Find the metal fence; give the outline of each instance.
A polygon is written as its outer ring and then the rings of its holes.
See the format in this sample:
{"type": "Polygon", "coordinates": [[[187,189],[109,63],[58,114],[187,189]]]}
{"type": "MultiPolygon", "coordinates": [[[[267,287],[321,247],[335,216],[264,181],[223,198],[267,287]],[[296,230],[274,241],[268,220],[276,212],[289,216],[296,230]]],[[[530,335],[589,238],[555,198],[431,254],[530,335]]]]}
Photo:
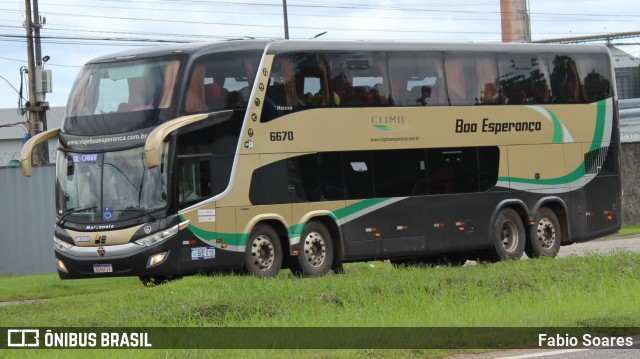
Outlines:
{"type": "MultiPolygon", "coordinates": [[[[6,152],[4,153],[0,153],[0,167],[20,167],[20,162],[21,152],[6,152]]],[[[55,163],[56,158],[58,150],[49,150],[48,155],[49,163],[55,163]]],[[[42,162],[47,162],[43,160],[45,156],[43,154],[42,162]]]]}
{"type": "Polygon", "coordinates": [[[23,176],[19,168],[0,168],[0,233],[0,275],[9,274],[29,274],[56,273],[56,265],[53,253],[53,236],[55,221],[55,207],[54,196],[55,166],[41,166],[33,168],[33,176],[28,178],[23,176]]]}

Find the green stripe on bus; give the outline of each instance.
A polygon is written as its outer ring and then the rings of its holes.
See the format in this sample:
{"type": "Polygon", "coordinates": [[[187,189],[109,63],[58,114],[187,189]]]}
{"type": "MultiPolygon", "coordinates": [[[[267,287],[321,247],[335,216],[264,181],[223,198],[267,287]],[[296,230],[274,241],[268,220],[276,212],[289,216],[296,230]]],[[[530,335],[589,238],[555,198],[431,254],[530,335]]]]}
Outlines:
{"type": "Polygon", "coordinates": [[[607,109],[606,100],[602,100],[597,103],[597,118],[596,127],[590,150],[593,151],[599,149],[603,140],[605,130],[606,118],[606,111],[607,109]]]}
{"type": "Polygon", "coordinates": [[[547,110],[551,117],[553,121],[554,130],[553,133],[552,143],[562,143],[563,141],[564,134],[563,133],[562,125],[556,115],[552,111],[548,110],[547,110]]]}
{"type": "MultiPolygon", "coordinates": [[[[498,177],[498,181],[507,181],[517,183],[522,183],[544,185],[557,185],[570,183],[578,180],[586,174],[584,159],[572,172],[566,175],[559,177],[547,179],[529,179],[513,177],[498,177]]],[[[593,151],[600,148],[603,140],[604,132],[606,121],[607,100],[600,100],[597,104],[596,127],[594,131],[594,136],[591,144],[590,151],[593,151]]],[[[554,120],[554,143],[556,140],[557,132],[563,132],[556,130],[556,122],[559,126],[559,122],[554,114],[550,112],[554,120]]]]}

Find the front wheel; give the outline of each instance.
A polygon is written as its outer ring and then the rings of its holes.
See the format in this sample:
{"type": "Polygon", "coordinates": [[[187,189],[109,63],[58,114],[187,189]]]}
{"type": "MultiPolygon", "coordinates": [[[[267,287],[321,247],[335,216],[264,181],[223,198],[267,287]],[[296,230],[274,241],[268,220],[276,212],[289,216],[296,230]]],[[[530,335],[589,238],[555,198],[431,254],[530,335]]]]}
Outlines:
{"type": "Polygon", "coordinates": [[[516,260],[523,256],[525,244],[525,234],[523,222],[517,212],[510,208],[504,208],[498,212],[494,223],[493,232],[494,246],[496,259],[503,260],[516,260]]]}
{"type": "Polygon", "coordinates": [[[294,274],[301,275],[309,277],[322,276],[328,273],[332,266],[333,258],[333,242],[328,230],[322,223],[315,221],[311,221],[305,227],[300,238],[300,249],[297,258],[294,258],[291,268],[294,274]]]}
{"type": "Polygon", "coordinates": [[[251,232],[247,244],[245,252],[245,267],[249,273],[261,278],[269,277],[273,277],[277,275],[281,267],[283,256],[282,247],[278,236],[274,229],[270,226],[265,224],[258,224],[251,232]]]}
{"type": "Polygon", "coordinates": [[[562,229],[554,212],[546,207],[542,207],[536,215],[534,223],[530,228],[529,239],[526,244],[525,252],[529,258],[537,258],[542,256],[553,257],[557,256],[562,239],[562,229]]]}

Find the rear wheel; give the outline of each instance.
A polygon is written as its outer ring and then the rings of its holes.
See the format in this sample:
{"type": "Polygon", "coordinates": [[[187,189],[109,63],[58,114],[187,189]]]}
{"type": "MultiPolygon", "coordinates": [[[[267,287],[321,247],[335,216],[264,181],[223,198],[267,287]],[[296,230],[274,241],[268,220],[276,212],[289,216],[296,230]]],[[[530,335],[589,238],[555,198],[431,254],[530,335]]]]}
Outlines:
{"type": "Polygon", "coordinates": [[[258,277],[273,277],[277,275],[281,267],[283,256],[282,248],[279,237],[275,231],[271,226],[264,224],[258,224],[251,232],[247,244],[245,252],[245,267],[249,273],[258,277]]]}
{"type": "Polygon", "coordinates": [[[536,215],[535,222],[530,228],[529,239],[526,244],[525,251],[528,257],[535,258],[543,256],[554,257],[558,254],[562,238],[562,229],[554,212],[550,209],[542,206],[536,215]]]}
{"type": "Polygon", "coordinates": [[[525,244],[525,235],[524,226],[520,217],[516,211],[510,208],[504,208],[498,212],[494,224],[493,231],[494,247],[496,259],[503,260],[516,260],[523,256],[525,244]]]}
{"type": "Polygon", "coordinates": [[[300,238],[300,249],[297,258],[293,259],[294,263],[291,265],[291,269],[294,274],[307,276],[309,277],[325,275],[331,269],[333,260],[333,243],[329,232],[323,224],[317,221],[311,221],[305,227],[300,238]]]}

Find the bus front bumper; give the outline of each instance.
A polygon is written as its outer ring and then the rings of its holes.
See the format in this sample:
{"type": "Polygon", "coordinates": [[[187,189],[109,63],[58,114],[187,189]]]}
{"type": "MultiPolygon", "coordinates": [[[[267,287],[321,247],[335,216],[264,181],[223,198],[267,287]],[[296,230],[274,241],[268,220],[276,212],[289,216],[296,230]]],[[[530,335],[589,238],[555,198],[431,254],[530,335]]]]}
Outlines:
{"type": "Polygon", "coordinates": [[[94,247],[81,247],[75,246],[63,250],[55,249],[55,256],[57,260],[58,273],[61,279],[69,279],[130,276],[161,276],[176,275],[180,273],[179,248],[175,248],[174,241],[169,240],[152,246],[143,246],[133,243],[118,245],[94,247]]]}

